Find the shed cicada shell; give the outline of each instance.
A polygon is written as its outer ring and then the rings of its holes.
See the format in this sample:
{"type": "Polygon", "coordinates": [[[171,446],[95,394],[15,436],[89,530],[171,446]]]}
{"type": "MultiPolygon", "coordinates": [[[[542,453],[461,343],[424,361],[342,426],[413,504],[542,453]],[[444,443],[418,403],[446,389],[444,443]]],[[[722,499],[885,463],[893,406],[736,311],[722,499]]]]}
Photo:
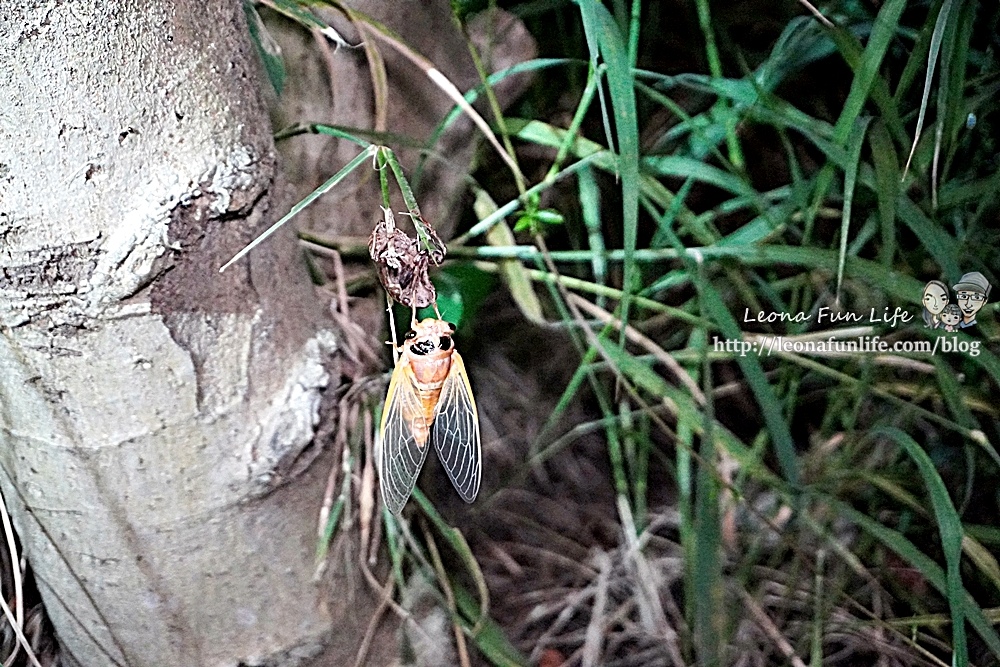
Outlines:
{"type": "Polygon", "coordinates": [[[478,493],[481,476],[481,447],[478,414],[465,365],[453,342],[454,325],[440,319],[428,318],[419,322],[415,320],[398,349],[399,355],[390,382],[379,428],[378,467],[383,499],[391,513],[398,514],[409,498],[426,456],[428,445],[432,444],[455,489],[464,501],[471,503],[478,493]]]}

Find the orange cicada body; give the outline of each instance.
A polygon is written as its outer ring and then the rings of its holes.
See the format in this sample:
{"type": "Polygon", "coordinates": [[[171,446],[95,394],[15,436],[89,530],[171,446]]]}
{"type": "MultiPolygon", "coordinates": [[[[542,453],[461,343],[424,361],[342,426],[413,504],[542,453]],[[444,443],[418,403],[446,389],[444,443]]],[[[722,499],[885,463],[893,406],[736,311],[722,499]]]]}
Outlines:
{"type": "Polygon", "coordinates": [[[428,318],[414,323],[398,349],[399,357],[391,378],[381,419],[377,446],[379,474],[383,499],[390,512],[399,513],[409,497],[426,457],[428,442],[432,444],[454,487],[463,500],[471,503],[477,495],[481,477],[481,446],[477,409],[464,363],[452,340],[454,326],[440,319],[428,318]]]}

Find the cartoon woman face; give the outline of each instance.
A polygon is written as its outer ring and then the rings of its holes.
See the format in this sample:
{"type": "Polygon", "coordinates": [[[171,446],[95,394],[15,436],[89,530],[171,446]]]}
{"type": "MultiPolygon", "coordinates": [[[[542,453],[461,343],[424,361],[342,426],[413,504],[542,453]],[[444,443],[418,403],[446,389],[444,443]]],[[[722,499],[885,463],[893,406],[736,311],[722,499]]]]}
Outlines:
{"type": "Polygon", "coordinates": [[[942,283],[938,281],[931,281],[925,287],[923,294],[923,304],[926,310],[935,315],[939,315],[949,303],[949,297],[947,287],[942,283]]]}
{"type": "Polygon", "coordinates": [[[947,326],[957,326],[962,319],[962,312],[957,304],[950,304],[941,312],[940,317],[941,321],[947,326]]]}

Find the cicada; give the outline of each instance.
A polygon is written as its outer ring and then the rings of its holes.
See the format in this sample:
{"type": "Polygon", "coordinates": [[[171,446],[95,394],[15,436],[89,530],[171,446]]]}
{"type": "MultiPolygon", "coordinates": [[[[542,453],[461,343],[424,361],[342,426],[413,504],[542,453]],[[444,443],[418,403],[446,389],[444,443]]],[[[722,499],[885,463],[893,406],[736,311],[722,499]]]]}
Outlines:
{"type": "Polygon", "coordinates": [[[432,444],[455,489],[464,501],[471,503],[477,495],[481,477],[481,447],[478,414],[465,365],[453,342],[454,325],[440,319],[428,318],[418,322],[414,320],[398,350],[399,357],[391,377],[379,430],[378,465],[383,500],[391,513],[398,514],[409,497],[426,457],[428,444],[432,444]]]}

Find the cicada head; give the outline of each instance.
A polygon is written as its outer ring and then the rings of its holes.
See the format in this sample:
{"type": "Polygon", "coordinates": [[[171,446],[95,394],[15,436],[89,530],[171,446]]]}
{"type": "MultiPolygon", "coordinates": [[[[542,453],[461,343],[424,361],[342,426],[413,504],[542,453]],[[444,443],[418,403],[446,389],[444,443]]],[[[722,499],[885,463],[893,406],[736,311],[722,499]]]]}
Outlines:
{"type": "Polygon", "coordinates": [[[403,351],[413,359],[431,359],[449,357],[454,348],[452,337],[456,327],[447,321],[431,318],[427,318],[421,321],[413,323],[412,328],[404,335],[403,351]]]}

